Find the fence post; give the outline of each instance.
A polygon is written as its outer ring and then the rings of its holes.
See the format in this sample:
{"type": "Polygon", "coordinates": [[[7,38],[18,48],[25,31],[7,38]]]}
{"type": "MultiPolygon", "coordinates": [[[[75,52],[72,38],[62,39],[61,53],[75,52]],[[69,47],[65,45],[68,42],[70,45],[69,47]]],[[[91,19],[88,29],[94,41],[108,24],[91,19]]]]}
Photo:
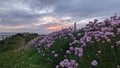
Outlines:
{"type": "Polygon", "coordinates": [[[76,21],[74,24],[74,32],[76,32],[76,21]]]}

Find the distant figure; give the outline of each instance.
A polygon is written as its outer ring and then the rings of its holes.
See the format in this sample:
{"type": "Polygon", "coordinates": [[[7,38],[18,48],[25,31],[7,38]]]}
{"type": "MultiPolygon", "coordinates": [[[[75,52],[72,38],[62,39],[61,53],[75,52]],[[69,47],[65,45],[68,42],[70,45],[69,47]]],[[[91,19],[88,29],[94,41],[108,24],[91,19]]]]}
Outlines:
{"type": "Polygon", "coordinates": [[[76,21],[74,24],[74,32],[76,32],[76,21]]]}

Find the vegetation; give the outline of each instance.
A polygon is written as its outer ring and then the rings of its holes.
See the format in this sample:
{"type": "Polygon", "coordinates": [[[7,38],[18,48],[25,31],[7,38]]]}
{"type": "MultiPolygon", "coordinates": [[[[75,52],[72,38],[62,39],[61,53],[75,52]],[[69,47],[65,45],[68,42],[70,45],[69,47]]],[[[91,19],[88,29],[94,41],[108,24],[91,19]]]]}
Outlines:
{"type": "Polygon", "coordinates": [[[96,19],[94,22],[91,22],[88,24],[83,28],[79,30],[74,32],[72,28],[68,28],[57,31],[49,34],[42,39],[38,39],[41,37],[34,34],[19,34],[14,36],[10,38],[0,42],[0,66],[3,68],[120,68],[120,25],[120,17],[114,16],[110,18],[112,19],[106,19],[106,20],[102,22],[98,22],[96,19]],[[26,48],[25,49],[25,44],[29,41],[35,44],[29,44],[32,45],[26,48]]]}

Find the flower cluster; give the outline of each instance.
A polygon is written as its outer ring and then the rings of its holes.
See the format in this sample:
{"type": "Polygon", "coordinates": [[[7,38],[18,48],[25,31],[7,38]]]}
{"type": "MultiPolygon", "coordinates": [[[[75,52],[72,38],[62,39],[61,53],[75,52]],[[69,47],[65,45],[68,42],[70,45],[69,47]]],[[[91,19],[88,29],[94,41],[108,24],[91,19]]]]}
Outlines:
{"type": "Polygon", "coordinates": [[[72,30],[74,29],[70,28],[65,28],[67,29],[62,29],[62,30],[51,33],[47,35],[41,40],[40,40],[38,44],[40,44],[37,46],[44,45],[48,48],[54,44],[56,38],[57,40],[58,36],[60,38],[65,37],[66,39],[65,35],[66,37],[66,33],[72,33],[72,30]]]}
{"type": "Polygon", "coordinates": [[[75,61],[77,60],[70,60],[70,61],[67,59],[65,59],[58,64],[60,65],[56,65],[56,68],[61,68],[59,67],[65,68],[69,68],[78,67],[80,65],[75,61]]]}
{"type": "MultiPolygon", "coordinates": [[[[108,19],[107,19],[102,22],[97,22],[99,21],[95,19],[95,21],[93,22],[91,22],[85,26],[86,27],[82,29],[84,30],[83,37],[78,40],[74,40],[74,41],[70,43],[70,45],[79,44],[83,46],[85,46],[89,43],[92,43],[93,41],[97,41],[110,42],[111,40],[111,38],[116,37],[117,37],[118,34],[120,34],[120,27],[119,29],[120,23],[120,17],[114,16],[112,16],[110,20],[108,19]]],[[[79,32],[78,36],[80,34],[79,32]]]]}
{"type": "Polygon", "coordinates": [[[74,52],[75,54],[76,55],[80,57],[83,55],[83,48],[82,47],[80,48],[76,47],[74,52]]]}
{"type": "MultiPolygon", "coordinates": [[[[88,24],[83,28],[79,30],[83,30],[83,32],[75,32],[77,33],[76,36],[74,35],[73,30],[74,29],[70,28],[63,29],[59,31],[54,32],[47,35],[41,40],[39,40],[38,45],[37,43],[36,47],[38,51],[39,52],[43,52],[44,50],[40,49],[41,46],[43,46],[45,50],[46,51],[49,51],[50,54],[51,52],[54,58],[59,58],[59,56],[63,55],[62,57],[63,61],[60,60],[60,63],[57,63],[60,65],[56,65],[56,68],[62,68],[60,67],[64,68],[79,67],[79,64],[81,63],[77,63],[76,60],[68,60],[67,57],[68,56],[72,54],[72,55],[81,59],[84,54],[84,50],[85,52],[84,47],[86,46],[90,43],[101,41],[104,43],[106,42],[110,42],[112,41],[111,38],[115,38],[120,35],[120,17],[114,16],[113,16],[109,19],[107,19],[102,22],[98,22],[97,18],[96,20],[95,18],[94,22],[89,22],[89,24],[88,24]],[[49,50],[54,43],[55,43],[57,39],[61,39],[60,40],[64,39],[68,40],[68,36],[72,38],[72,42],[68,43],[70,44],[65,44],[66,48],[66,49],[59,48],[57,49],[61,51],[57,51],[53,50],[51,51],[49,50]],[[65,54],[61,53],[63,54],[59,53],[62,52],[65,51],[65,54]],[[64,58],[66,59],[63,59],[64,58]]],[[[97,66],[98,64],[97,60],[93,60],[91,63],[92,66],[97,66]]],[[[117,41],[116,44],[119,45],[120,45],[120,41],[117,41]]],[[[101,52],[101,50],[98,50],[99,55],[101,52]]],[[[47,53],[45,52],[44,52],[45,55],[47,53]]],[[[62,43],[61,41],[60,43],[62,43]]]]}
{"type": "Polygon", "coordinates": [[[27,47],[31,45],[36,44],[38,41],[39,40],[43,39],[44,35],[41,35],[33,39],[26,43],[26,45],[27,47]]]}

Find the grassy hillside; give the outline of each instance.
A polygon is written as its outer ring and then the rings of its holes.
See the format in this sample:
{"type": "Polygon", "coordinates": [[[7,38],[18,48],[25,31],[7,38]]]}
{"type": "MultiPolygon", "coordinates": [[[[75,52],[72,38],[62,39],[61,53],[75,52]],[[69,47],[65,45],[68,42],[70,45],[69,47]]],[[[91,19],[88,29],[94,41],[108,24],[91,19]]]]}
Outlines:
{"type": "Polygon", "coordinates": [[[96,18],[93,22],[89,22],[89,24],[85,24],[87,25],[83,28],[77,31],[73,31],[73,29],[72,28],[64,29],[48,34],[44,39],[40,40],[39,41],[35,47],[38,52],[39,53],[41,57],[39,60],[40,61],[42,61],[42,63],[47,64],[49,63],[52,66],[47,65],[48,67],[49,68],[85,68],[120,68],[120,17],[114,16],[113,16],[109,19],[105,19],[104,21],[100,22],[99,23],[97,19],[96,18]]]}
{"type": "Polygon", "coordinates": [[[0,42],[0,66],[3,68],[120,68],[120,17],[114,16],[109,19],[107,19],[102,22],[98,22],[98,20],[96,20],[93,22],[91,22],[84,27],[85,28],[80,29],[77,31],[73,31],[73,29],[72,28],[68,28],[64,29],[51,33],[47,35],[42,39],[40,39],[40,37],[36,35],[27,35],[19,34],[9,39],[3,40],[5,41],[0,42]],[[31,39],[32,39],[29,44],[30,46],[26,48],[25,45],[25,43],[29,41],[31,39]]]}
{"type": "MultiPolygon", "coordinates": [[[[25,45],[27,41],[29,41],[34,38],[38,36],[37,34],[18,34],[14,36],[5,40],[1,41],[0,42],[0,67],[3,68],[14,68],[15,66],[15,68],[26,61],[25,58],[29,58],[26,56],[24,56],[24,52],[25,54],[27,50],[28,51],[28,49],[25,49],[25,45]]],[[[30,54],[28,52],[26,53],[30,54]]],[[[23,68],[22,66],[21,68],[23,68]]]]}

